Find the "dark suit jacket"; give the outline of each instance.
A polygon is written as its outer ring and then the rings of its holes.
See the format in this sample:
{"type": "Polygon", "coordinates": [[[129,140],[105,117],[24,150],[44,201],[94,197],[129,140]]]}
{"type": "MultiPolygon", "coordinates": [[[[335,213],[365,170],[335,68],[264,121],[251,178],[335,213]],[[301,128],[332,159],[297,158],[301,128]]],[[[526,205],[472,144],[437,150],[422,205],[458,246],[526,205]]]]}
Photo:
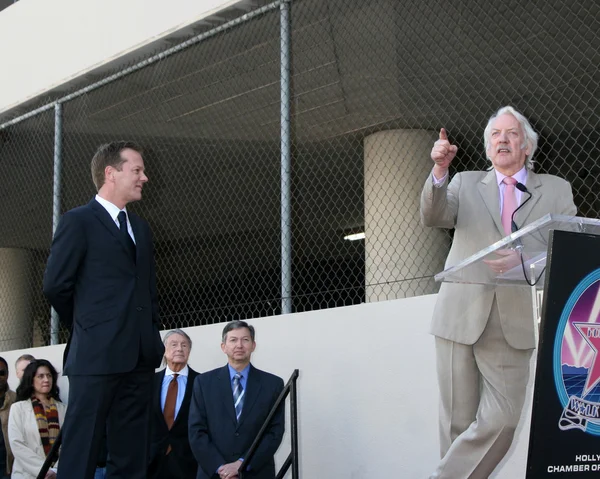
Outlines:
{"type": "Polygon", "coordinates": [[[164,369],[156,373],[154,379],[154,386],[151,423],[151,438],[148,475],[148,479],[161,479],[161,471],[165,461],[167,448],[170,444],[172,448],[170,453],[169,470],[171,477],[190,478],[195,479],[198,465],[190,449],[188,434],[188,424],[190,404],[195,380],[199,374],[190,367],[189,369],[186,388],[182,404],[171,429],[169,430],[165,421],[161,405],[161,391],[165,373],[164,369]]]}
{"type": "MultiPolygon", "coordinates": [[[[233,462],[245,456],[280,393],[283,389],[283,379],[257,369],[251,366],[247,380],[244,403],[239,423],[236,419],[228,365],[200,375],[196,378],[190,410],[189,427],[189,438],[192,451],[199,464],[197,479],[215,478],[217,469],[223,464],[233,462]]],[[[281,443],[284,432],[284,408],[283,403],[272,420],[260,445],[250,463],[243,466],[249,469],[244,477],[258,479],[274,479],[275,475],[274,455],[281,443]]]]}
{"type": "Polygon", "coordinates": [[[152,240],[149,225],[135,214],[127,212],[136,240],[136,260],[132,258],[117,226],[103,206],[94,199],[89,204],[71,210],[63,215],[55,234],[44,278],[44,293],[58,314],[62,323],[71,329],[71,336],[65,352],[64,374],[69,375],[98,375],[131,372],[141,358],[144,365],[154,368],[159,366],[164,350],[159,334],[159,322],[152,240]]]}

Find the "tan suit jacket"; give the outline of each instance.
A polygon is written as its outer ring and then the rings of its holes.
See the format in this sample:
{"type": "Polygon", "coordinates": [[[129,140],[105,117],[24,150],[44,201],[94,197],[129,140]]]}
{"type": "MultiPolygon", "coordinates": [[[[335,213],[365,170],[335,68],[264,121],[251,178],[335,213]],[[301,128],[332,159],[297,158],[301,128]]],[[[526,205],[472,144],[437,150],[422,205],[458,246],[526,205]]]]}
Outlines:
{"type": "MultiPolygon", "coordinates": [[[[495,171],[463,172],[455,175],[449,185],[447,180],[439,187],[434,186],[431,174],[427,179],[421,197],[421,218],[424,225],[455,229],[453,242],[444,267],[453,266],[482,249],[505,237],[501,221],[499,191],[495,171]]],[[[494,286],[451,283],[442,283],[432,320],[431,333],[442,338],[467,345],[474,344],[482,334],[487,323],[495,295],[497,301],[502,329],[507,342],[516,349],[535,348],[530,288],[518,286],[494,286]]],[[[526,186],[533,198],[515,214],[515,221],[521,227],[534,221],[549,213],[569,215],[576,215],[571,186],[567,181],[553,175],[539,174],[529,171],[526,186]]],[[[545,244],[540,243],[539,250],[545,250],[545,244]]],[[[522,199],[523,203],[528,196],[524,193],[522,199]]]]}

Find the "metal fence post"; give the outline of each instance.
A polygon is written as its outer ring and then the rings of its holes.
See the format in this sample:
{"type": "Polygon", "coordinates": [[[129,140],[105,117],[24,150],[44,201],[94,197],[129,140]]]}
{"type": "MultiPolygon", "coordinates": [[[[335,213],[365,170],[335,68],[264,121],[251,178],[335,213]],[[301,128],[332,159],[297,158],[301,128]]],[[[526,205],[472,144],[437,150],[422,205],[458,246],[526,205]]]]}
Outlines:
{"type": "Polygon", "coordinates": [[[281,76],[280,80],[281,84],[281,280],[282,314],[292,313],[292,284],[291,280],[292,268],[291,223],[291,147],[290,124],[290,108],[291,98],[290,91],[291,37],[290,14],[290,5],[288,1],[284,1],[280,6],[280,54],[281,58],[280,67],[281,76]]]}
{"type": "MultiPolygon", "coordinates": [[[[52,231],[54,235],[60,219],[61,209],[61,184],[62,162],[62,104],[57,102],[54,107],[55,113],[54,136],[54,157],[53,180],[53,226],[52,231]]],[[[50,340],[52,345],[59,344],[59,317],[55,310],[51,308],[50,340]]]]}

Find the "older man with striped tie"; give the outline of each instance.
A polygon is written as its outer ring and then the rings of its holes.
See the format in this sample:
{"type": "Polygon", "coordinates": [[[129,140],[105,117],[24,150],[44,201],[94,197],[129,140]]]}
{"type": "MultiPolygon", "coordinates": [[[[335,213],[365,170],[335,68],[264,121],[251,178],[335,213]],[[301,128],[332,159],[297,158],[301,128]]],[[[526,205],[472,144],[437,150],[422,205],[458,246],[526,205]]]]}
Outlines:
{"type": "Polygon", "coordinates": [[[249,360],[256,347],[254,327],[243,321],[232,321],[223,328],[221,348],[228,358],[228,365],[200,375],[195,381],[189,415],[189,440],[192,451],[199,465],[196,479],[237,479],[240,470],[244,470],[244,478],[261,479],[275,479],[274,455],[281,443],[284,431],[284,406],[280,406],[270,423],[253,457],[246,461],[247,453],[283,388],[283,379],[255,368],[249,360]]]}

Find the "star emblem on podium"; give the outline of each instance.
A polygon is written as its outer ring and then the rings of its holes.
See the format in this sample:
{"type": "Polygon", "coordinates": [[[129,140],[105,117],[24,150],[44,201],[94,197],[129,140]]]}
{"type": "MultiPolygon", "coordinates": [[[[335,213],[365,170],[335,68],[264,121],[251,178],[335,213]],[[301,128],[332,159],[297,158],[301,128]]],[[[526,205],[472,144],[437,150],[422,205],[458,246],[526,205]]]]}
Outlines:
{"type": "Polygon", "coordinates": [[[573,324],[579,333],[591,348],[593,352],[591,364],[589,368],[587,377],[583,392],[583,396],[586,396],[600,381],[600,357],[597,355],[600,348],[600,324],[596,323],[582,322],[573,322],[573,324]]]}

